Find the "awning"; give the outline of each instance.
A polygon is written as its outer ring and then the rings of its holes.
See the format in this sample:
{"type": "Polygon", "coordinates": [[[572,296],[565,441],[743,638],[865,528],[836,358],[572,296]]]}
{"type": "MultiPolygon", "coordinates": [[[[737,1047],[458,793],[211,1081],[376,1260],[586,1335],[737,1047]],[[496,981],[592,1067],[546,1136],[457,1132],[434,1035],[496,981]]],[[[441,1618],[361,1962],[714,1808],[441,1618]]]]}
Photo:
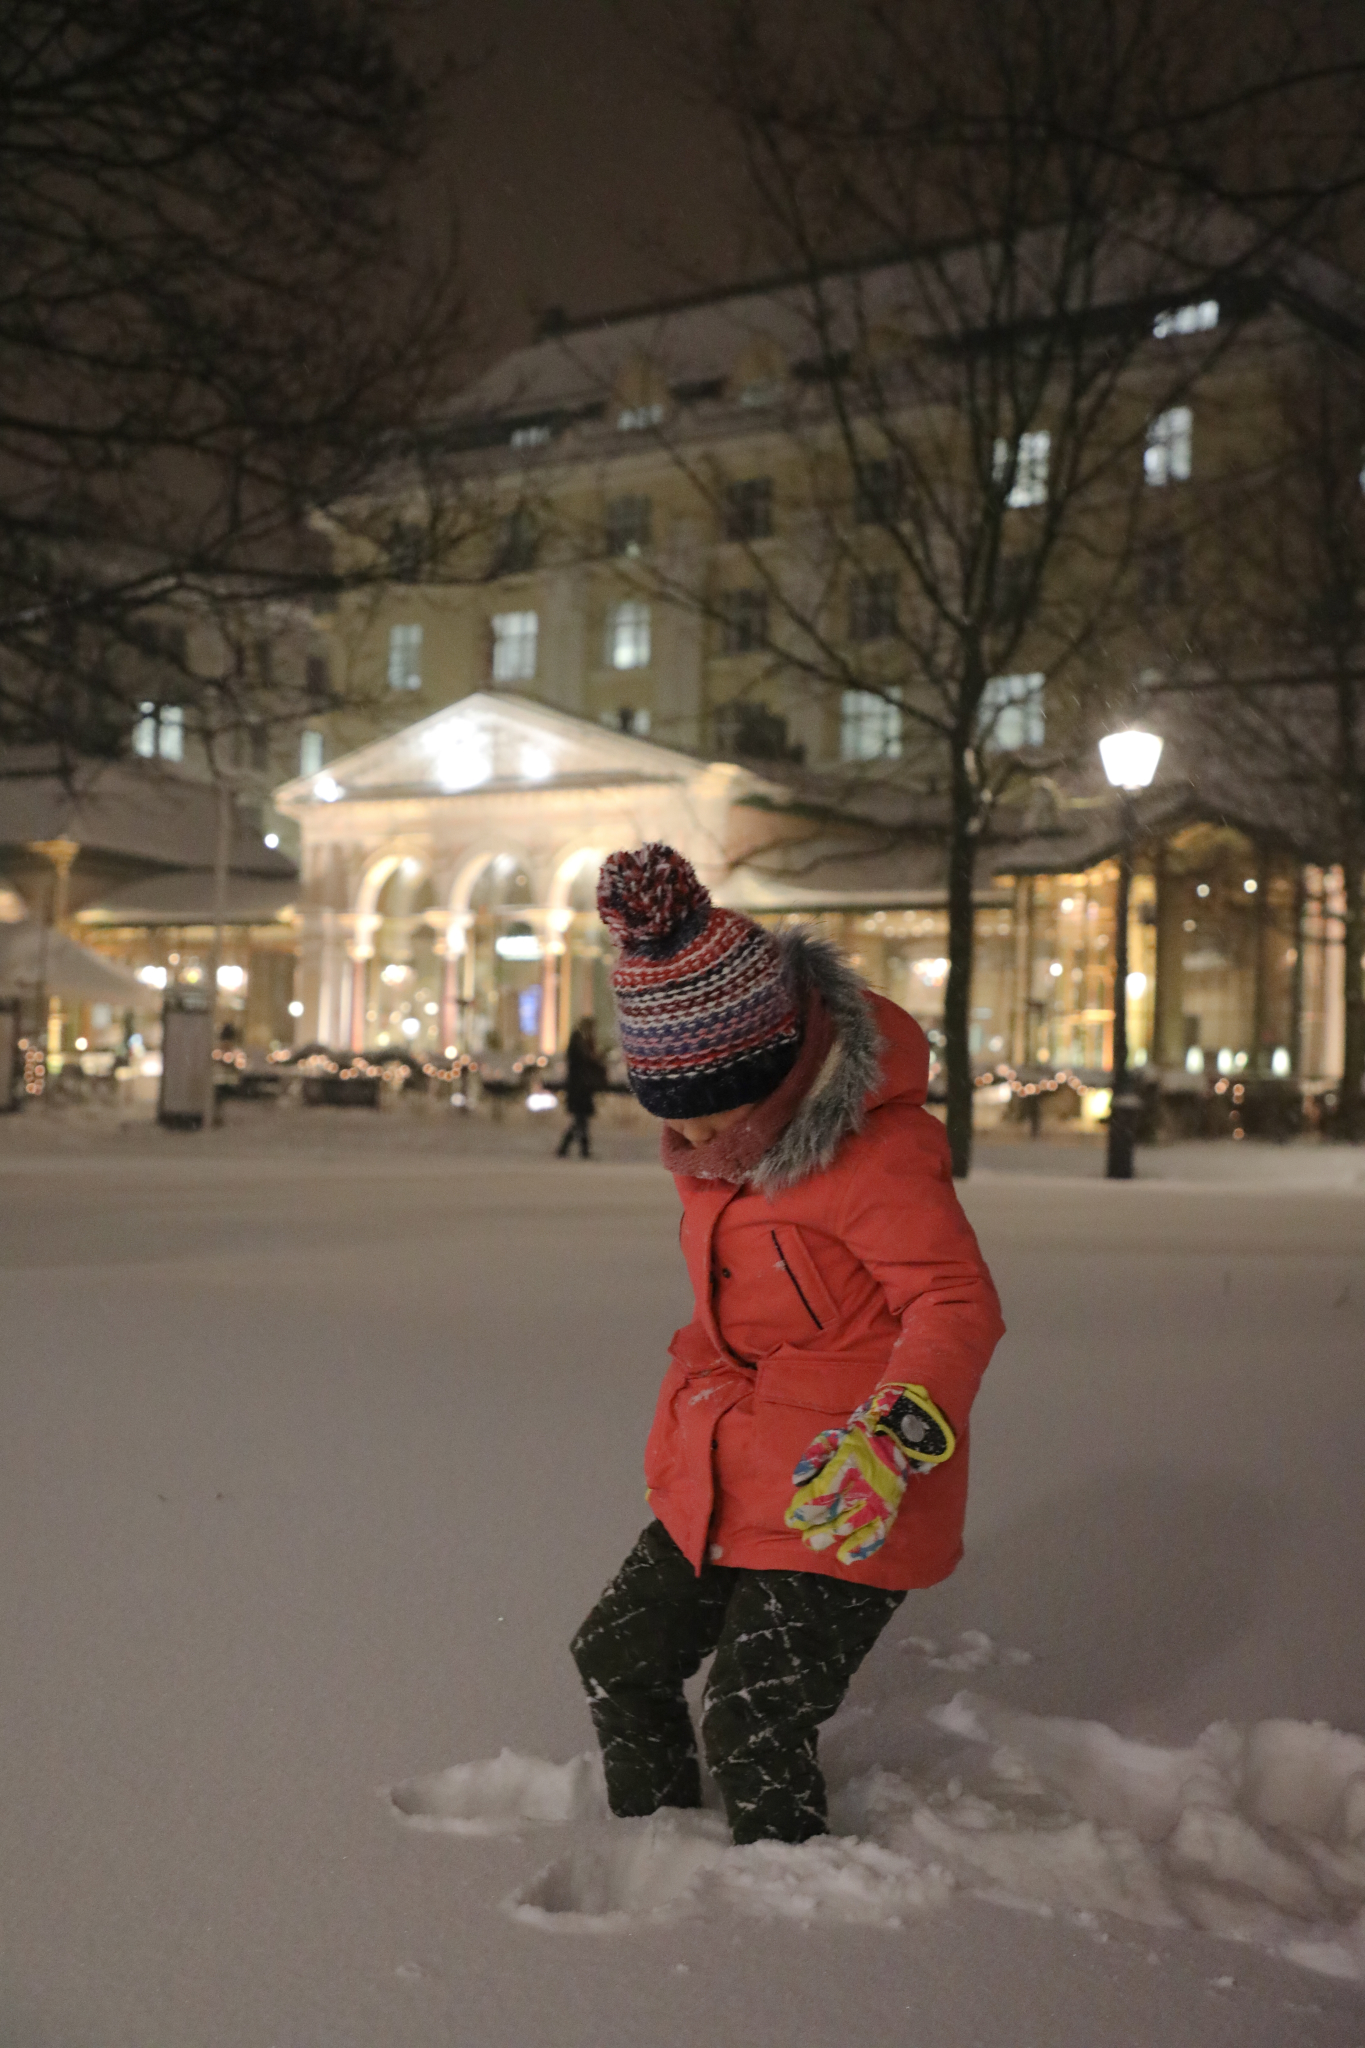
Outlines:
{"type": "MultiPolygon", "coordinates": [[[[214,875],[210,869],[191,869],[151,876],[116,889],[81,910],[77,920],[83,924],[113,926],[177,926],[212,925],[215,921],[214,875]]],[[[272,879],[230,872],[223,922],[235,926],[268,924],[276,921],[299,896],[300,884],[295,877],[272,879]]]]}
{"type": "Polygon", "coordinates": [[[0,925],[0,995],[30,995],[43,991],[68,1000],[122,1002],[146,998],[146,992],[130,971],[108,960],[61,933],[32,919],[0,925]]]}

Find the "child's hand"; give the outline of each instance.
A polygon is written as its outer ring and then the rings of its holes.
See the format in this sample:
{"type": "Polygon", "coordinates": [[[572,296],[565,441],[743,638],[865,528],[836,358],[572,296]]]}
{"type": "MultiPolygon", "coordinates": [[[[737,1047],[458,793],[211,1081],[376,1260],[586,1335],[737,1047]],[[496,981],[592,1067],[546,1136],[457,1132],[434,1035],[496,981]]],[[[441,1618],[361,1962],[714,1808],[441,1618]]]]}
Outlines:
{"type": "Polygon", "coordinates": [[[902,1384],[883,1386],[851,1416],[844,1428],[824,1431],[814,1439],[792,1473],[795,1492],[784,1517],[786,1526],[800,1532],[807,1547],[821,1551],[838,1543],[837,1558],[841,1564],[859,1564],[882,1546],[896,1516],[909,1477],[929,1472],[952,1455],[957,1443],[950,1424],[922,1387],[902,1384]]]}

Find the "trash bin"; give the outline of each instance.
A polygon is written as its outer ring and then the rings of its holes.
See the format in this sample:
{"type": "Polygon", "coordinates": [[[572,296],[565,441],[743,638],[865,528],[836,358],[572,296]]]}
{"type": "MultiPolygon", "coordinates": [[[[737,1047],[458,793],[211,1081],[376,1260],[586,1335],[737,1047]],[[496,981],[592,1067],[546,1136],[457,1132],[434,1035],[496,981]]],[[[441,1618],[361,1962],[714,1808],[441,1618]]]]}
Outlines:
{"type": "Polygon", "coordinates": [[[159,1124],[176,1129],[201,1129],[205,1124],[210,1104],[213,1016],[205,998],[178,989],[165,998],[162,1015],[162,1064],[157,1115],[159,1124]]]}

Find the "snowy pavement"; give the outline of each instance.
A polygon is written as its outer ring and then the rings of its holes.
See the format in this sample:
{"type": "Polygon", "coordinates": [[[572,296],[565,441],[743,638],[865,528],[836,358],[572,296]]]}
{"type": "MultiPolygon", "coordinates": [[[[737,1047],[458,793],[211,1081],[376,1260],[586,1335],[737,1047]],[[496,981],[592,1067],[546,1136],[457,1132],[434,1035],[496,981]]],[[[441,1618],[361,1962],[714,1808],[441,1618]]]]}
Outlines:
{"type": "Polygon", "coordinates": [[[621,1825],[605,1820],[566,1640],[644,1520],[638,1460],[666,1337],[684,1311],[672,1186],[654,1165],[539,1161],[527,1139],[327,1114],[248,1121],[202,1138],[18,1122],[0,1128],[5,1355],[0,1374],[1,1681],[0,2036],[8,2048],[671,2048],[697,2041],[775,2048],[1365,2048],[1365,1959],[1354,1924],[1365,1895],[1365,1751],[1365,1694],[1361,1556],[1365,1513],[1365,1161],[1328,1148],[1184,1148],[1131,1188],[991,1147],[966,1192],[1011,1324],[977,1409],[968,1560],[947,1585],[907,1600],[825,1741],[840,1840],[797,1851],[731,1850],[709,1815],[621,1825]]]}

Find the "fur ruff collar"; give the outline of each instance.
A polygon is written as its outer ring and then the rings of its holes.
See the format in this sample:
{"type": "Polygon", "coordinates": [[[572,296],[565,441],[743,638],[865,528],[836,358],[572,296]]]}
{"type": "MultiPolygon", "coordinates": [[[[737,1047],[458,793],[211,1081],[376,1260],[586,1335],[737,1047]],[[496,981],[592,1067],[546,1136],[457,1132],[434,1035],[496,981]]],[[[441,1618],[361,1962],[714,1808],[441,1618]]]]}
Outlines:
{"type": "Polygon", "coordinates": [[[866,1096],[880,1081],[879,1040],[860,978],[830,942],[804,929],[780,935],[784,974],[803,1015],[807,1042],[789,1081],[794,1085],[788,1102],[786,1082],[747,1119],[700,1148],[691,1149],[667,1127],[662,1134],[662,1157],[669,1170],[693,1178],[749,1183],[769,1195],[828,1167],[845,1137],[863,1127],[866,1096]]]}

